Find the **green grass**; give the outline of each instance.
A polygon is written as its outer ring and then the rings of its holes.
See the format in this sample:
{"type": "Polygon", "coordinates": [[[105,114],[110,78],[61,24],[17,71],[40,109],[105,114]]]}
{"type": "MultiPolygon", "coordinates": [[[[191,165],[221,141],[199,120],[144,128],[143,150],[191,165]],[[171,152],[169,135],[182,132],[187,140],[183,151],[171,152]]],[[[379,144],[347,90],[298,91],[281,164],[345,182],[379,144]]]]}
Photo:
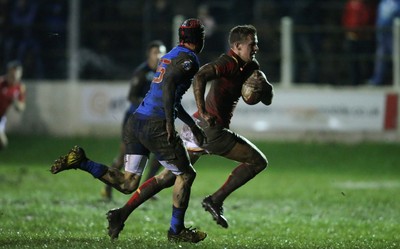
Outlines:
{"type": "Polygon", "coordinates": [[[215,224],[210,215],[201,208],[200,202],[205,196],[214,192],[224,181],[236,164],[225,159],[214,156],[203,157],[196,165],[198,176],[193,186],[191,202],[187,214],[186,223],[208,232],[206,240],[197,244],[172,244],[167,241],[166,236],[171,214],[171,188],[159,193],[159,200],[145,203],[131,215],[117,241],[111,242],[106,234],[107,223],[104,215],[109,209],[121,206],[128,200],[129,196],[114,192],[115,200],[110,203],[100,201],[100,190],[103,185],[85,172],[72,170],[53,175],[49,173],[49,165],[60,155],[65,153],[75,144],[82,145],[90,157],[106,164],[112,161],[118,149],[118,138],[61,138],[10,135],[10,147],[0,153],[0,248],[211,248],[361,248],[400,248],[400,168],[398,160],[400,144],[370,143],[353,144],[282,142],[257,142],[258,147],[267,155],[270,162],[269,168],[231,195],[225,202],[225,213],[230,225],[228,229],[221,228],[215,224]]]}

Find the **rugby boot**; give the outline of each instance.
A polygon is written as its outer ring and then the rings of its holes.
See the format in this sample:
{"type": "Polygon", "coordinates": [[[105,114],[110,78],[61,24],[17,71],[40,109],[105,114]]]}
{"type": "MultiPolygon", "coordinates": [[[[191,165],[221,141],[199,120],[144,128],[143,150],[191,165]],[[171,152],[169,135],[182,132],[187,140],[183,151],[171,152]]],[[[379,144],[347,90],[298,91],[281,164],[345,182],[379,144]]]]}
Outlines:
{"type": "Polygon", "coordinates": [[[195,228],[188,227],[190,228],[185,228],[178,234],[174,234],[170,231],[168,231],[168,240],[172,242],[182,242],[197,243],[203,240],[207,237],[207,234],[204,232],[200,231],[195,228]]]}
{"type": "Polygon", "coordinates": [[[124,226],[124,223],[121,217],[121,210],[119,209],[115,209],[108,211],[107,214],[106,214],[109,225],[108,226],[108,234],[111,238],[112,239],[117,239],[119,235],[119,233],[123,230],[124,226]]]}
{"type": "Polygon", "coordinates": [[[80,163],[86,160],[87,160],[84,150],[80,147],[78,146],[74,146],[68,153],[68,154],[57,159],[53,164],[50,169],[51,173],[56,174],[62,171],[72,169],[76,169],[79,167],[80,163]]]}
{"type": "Polygon", "coordinates": [[[228,223],[226,219],[223,215],[223,209],[222,204],[214,203],[211,198],[211,196],[207,196],[202,202],[202,205],[205,210],[206,211],[210,213],[217,224],[225,228],[228,228],[228,223]]]}

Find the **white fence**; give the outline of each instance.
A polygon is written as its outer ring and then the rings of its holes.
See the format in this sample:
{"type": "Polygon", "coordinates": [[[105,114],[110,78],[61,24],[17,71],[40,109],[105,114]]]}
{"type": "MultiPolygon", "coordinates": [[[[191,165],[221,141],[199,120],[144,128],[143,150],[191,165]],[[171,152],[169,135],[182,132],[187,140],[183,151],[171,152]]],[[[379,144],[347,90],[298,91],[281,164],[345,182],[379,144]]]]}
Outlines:
{"type": "MultiPolygon", "coordinates": [[[[398,139],[398,94],[391,88],[333,88],[329,87],[323,88],[309,87],[305,86],[301,88],[286,88],[276,87],[274,100],[271,106],[265,106],[261,103],[250,107],[240,100],[232,121],[231,128],[241,134],[254,138],[263,139],[271,137],[280,138],[293,137],[303,139],[317,138],[322,135],[333,134],[338,137],[348,137],[352,135],[362,139],[370,137],[381,139],[398,139]]],[[[128,84],[123,82],[111,83],[88,82],[77,84],[45,82],[28,84],[27,91],[27,109],[23,114],[19,114],[14,111],[9,112],[7,132],[48,134],[60,136],[80,135],[107,136],[115,136],[120,134],[121,123],[127,104],[126,99],[128,84]]],[[[194,112],[196,108],[191,88],[183,98],[183,105],[189,113],[194,112]]]]}
{"type": "MultiPolygon", "coordinates": [[[[292,74],[292,24],[290,19],[284,18],[282,22],[281,80],[276,89],[276,94],[273,103],[269,108],[259,104],[251,107],[240,102],[233,118],[231,128],[241,134],[260,139],[271,137],[280,138],[293,137],[303,139],[316,138],[330,136],[334,138],[346,139],[353,137],[364,139],[372,138],[376,139],[397,140],[399,136],[399,106],[398,95],[400,88],[400,20],[395,20],[394,31],[393,76],[394,82],[391,87],[385,88],[358,87],[354,88],[348,87],[336,88],[319,86],[294,86],[292,74]]],[[[126,98],[128,87],[127,82],[78,82],[77,56],[70,56],[69,80],[62,82],[32,82],[27,84],[28,95],[26,112],[21,115],[12,111],[7,114],[9,119],[7,127],[8,132],[33,133],[60,135],[101,135],[112,136],[120,134],[121,122],[127,103],[126,98]]],[[[190,89],[183,100],[183,104],[190,113],[195,110],[193,95],[190,89]]],[[[70,54],[76,55],[78,36],[71,36],[69,42],[70,54]]],[[[77,22],[70,22],[71,29],[76,29],[77,22]]]]}

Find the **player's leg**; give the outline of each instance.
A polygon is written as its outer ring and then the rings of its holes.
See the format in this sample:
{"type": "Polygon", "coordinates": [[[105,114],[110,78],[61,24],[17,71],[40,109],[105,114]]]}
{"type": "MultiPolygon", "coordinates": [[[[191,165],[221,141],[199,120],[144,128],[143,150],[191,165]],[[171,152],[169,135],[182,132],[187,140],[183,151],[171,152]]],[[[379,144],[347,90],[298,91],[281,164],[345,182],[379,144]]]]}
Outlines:
{"type": "MultiPolygon", "coordinates": [[[[127,125],[130,116],[134,111],[134,107],[135,106],[131,105],[130,106],[126,112],[125,112],[121,128],[122,133],[121,134],[121,143],[120,143],[118,155],[114,158],[111,168],[114,168],[120,171],[124,165],[124,158],[126,150],[125,147],[126,147],[124,141],[125,132],[125,128],[127,125]]],[[[105,184],[104,188],[102,189],[101,194],[104,199],[108,201],[112,199],[112,188],[109,184],[105,184]]]]}
{"type": "MultiPolygon", "coordinates": [[[[117,169],[120,172],[124,165],[125,146],[125,145],[122,141],[120,144],[119,151],[118,155],[115,157],[112,163],[111,168],[117,169]]],[[[112,199],[112,186],[105,184],[101,192],[101,196],[102,196],[104,200],[109,201],[112,199]]]]}
{"type": "Polygon", "coordinates": [[[157,159],[153,156],[154,157],[151,157],[149,161],[148,170],[145,180],[147,180],[153,177],[159,172],[162,167],[162,166],[157,159]]]}
{"type": "Polygon", "coordinates": [[[112,167],[108,168],[105,174],[99,178],[101,181],[123,193],[128,194],[133,193],[137,188],[140,182],[141,177],[148,159],[148,155],[141,155],[125,154],[125,171],[122,173],[120,169],[114,168],[112,167]]]}
{"type": "MultiPolygon", "coordinates": [[[[126,218],[138,207],[148,199],[153,197],[164,188],[168,188],[174,185],[176,177],[169,169],[165,169],[159,173],[159,174],[149,178],[138,188],[124,207],[123,216],[126,218]]],[[[189,152],[189,156],[192,164],[196,162],[200,155],[195,152],[189,152]]],[[[154,158],[153,164],[156,162],[160,165],[157,167],[162,167],[161,163],[154,158]]]]}
{"type": "MultiPolygon", "coordinates": [[[[143,203],[149,199],[153,197],[163,189],[168,188],[174,185],[176,177],[169,169],[165,169],[157,175],[156,175],[148,179],[142,184],[139,187],[134,193],[125,205],[121,208],[110,211],[110,215],[118,216],[117,220],[119,220],[119,223],[123,223],[135,209],[139,207],[143,203]]],[[[197,161],[199,157],[198,153],[189,153],[189,157],[193,163],[197,161]]],[[[162,167],[161,163],[159,163],[154,157],[154,161],[155,161],[162,167]]]]}
{"type": "Polygon", "coordinates": [[[74,146],[66,156],[62,156],[53,163],[50,170],[54,175],[62,171],[72,169],[79,169],[87,172],[97,179],[113,187],[122,193],[129,194],[136,190],[141,178],[141,174],[147,161],[148,155],[126,155],[128,163],[134,164],[136,163],[134,170],[127,170],[123,173],[118,169],[107,166],[89,159],[86,155],[85,151],[80,146],[74,146]]]}
{"type": "Polygon", "coordinates": [[[232,171],[224,185],[219,189],[212,195],[212,199],[218,202],[223,202],[227,197],[227,196],[253,178],[259,173],[267,167],[268,162],[264,154],[252,143],[244,137],[239,136],[237,141],[235,145],[224,157],[241,163],[232,171]]]}
{"type": "Polygon", "coordinates": [[[7,147],[8,143],[8,141],[7,137],[5,133],[6,119],[6,118],[7,117],[4,116],[0,117],[0,150],[1,150],[7,147]]]}
{"type": "Polygon", "coordinates": [[[206,237],[206,233],[192,229],[184,228],[184,219],[190,196],[190,188],[195,177],[188,172],[177,176],[171,172],[168,168],[178,169],[173,165],[163,160],[163,165],[167,167],[159,174],[151,178],[142,184],[135,192],[126,204],[121,208],[110,210],[107,214],[107,218],[109,223],[108,230],[109,236],[113,239],[117,238],[124,227],[124,223],[132,212],[144,202],[165,188],[174,186],[173,197],[173,211],[171,221],[171,226],[168,235],[169,239],[196,243],[202,240],[206,237]],[[182,188],[187,188],[183,190],[182,188]]]}
{"type": "Polygon", "coordinates": [[[160,174],[153,177],[149,179],[139,186],[128,201],[123,207],[111,210],[107,213],[107,217],[109,224],[108,228],[108,232],[109,236],[113,239],[118,238],[119,234],[122,230],[125,222],[133,211],[143,203],[152,197],[163,189],[173,186],[175,181],[175,175],[165,168],[160,174]]]}
{"type": "MultiPolygon", "coordinates": [[[[147,177],[143,180],[146,181],[152,178],[163,168],[162,166],[157,159],[153,156],[151,156],[149,160],[147,169],[148,169],[146,176],[147,177]]],[[[156,200],[158,199],[157,195],[153,194],[151,197],[152,200],[156,200]]]]}
{"type": "Polygon", "coordinates": [[[167,237],[172,240],[177,240],[197,243],[202,240],[207,236],[204,232],[188,229],[184,227],[184,218],[189,200],[190,196],[190,189],[196,174],[189,161],[188,155],[179,137],[173,145],[167,143],[167,135],[165,132],[165,121],[159,124],[154,121],[150,122],[143,127],[142,133],[145,134],[147,129],[151,128],[152,132],[147,139],[142,138],[142,143],[154,153],[156,157],[160,159],[160,163],[167,169],[160,174],[151,178],[142,184],[125,206],[119,209],[110,210],[107,214],[107,218],[109,223],[108,233],[111,238],[117,238],[124,225],[125,220],[134,209],[152,196],[164,188],[174,185],[173,204],[173,216],[171,219],[171,226],[167,237]],[[158,129],[159,133],[154,134],[158,129]]]}
{"type": "Polygon", "coordinates": [[[173,199],[172,216],[169,230],[168,231],[168,239],[171,241],[180,241],[196,243],[205,239],[207,234],[201,231],[194,229],[186,228],[184,225],[185,214],[189,204],[192,184],[196,176],[196,172],[192,166],[187,152],[183,145],[182,141],[179,139],[175,146],[175,153],[177,158],[173,160],[161,161],[162,165],[176,175],[176,179],[173,188],[173,199]]]}
{"type": "Polygon", "coordinates": [[[206,147],[214,154],[217,154],[229,159],[236,161],[241,162],[231,173],[224,184],[214,193],[203,200],[202,204],[206,211],[210,212],[216,222],[224,228],[228,228],[228,223],[226,219],[223,215],[223,202],[231,193],[243,185],[267,167],[268,162],[265,156],[255,145],[245,138],[225,129],[218,130],[216,129],[214,134],[219,134],[219,139],[215,140],[206,147]]]}

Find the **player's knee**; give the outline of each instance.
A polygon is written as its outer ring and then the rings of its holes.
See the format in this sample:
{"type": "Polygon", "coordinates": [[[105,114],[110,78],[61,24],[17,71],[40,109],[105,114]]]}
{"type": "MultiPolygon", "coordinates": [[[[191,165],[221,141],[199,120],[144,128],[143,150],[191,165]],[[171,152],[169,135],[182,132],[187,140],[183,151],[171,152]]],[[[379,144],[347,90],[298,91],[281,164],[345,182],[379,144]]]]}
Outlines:
{"type": "Polygon", "coordinates": [[[118,157],[115,158],[111,166],[111,168],[112,168],[116,169],[120,171],[123,167],[124,165],[124,161],[123,157],[118,156],[118,157]]]}
{"type": "Polygon", "coordinates": [[[183,173],[182,176],[184,181],[191,184],[195,179],[197,175],[196,171],[192,168],[190,169],[192,170],[189,170],[183,173]]]}
{"type": "Polygon", "coordinates": [[[131,194],[136,191],[138,187],[138,183],[133,183],[125,182],[121,187],[120,193],[121,191],[124,194],[131,194]]]}
{"type": "Polygon", "coordinates": [[[169,171],[169,172],[165,174],[161,174],[154,177],[156,178],[158,184],[164,188],[168,188],[174,185],[176,177],[173,173],[169,171]]]}
{"type": "Polygon", "coordinates": [[[131,194],[136,191],[139,186],[140,178],[140,176],[133,174],[128,177],[124,179],[120,185],[120,192],[124,193],[125,194],[131,194]]]}
{"type": "Polygon", "coordinates": [[[266,169],[268,165],[268,161],[266,157],[264,156],[262,157],[261,157],[257,160],[257,164],[256,162],[254,169],[256,175],[257,174],[266,169]]]}

